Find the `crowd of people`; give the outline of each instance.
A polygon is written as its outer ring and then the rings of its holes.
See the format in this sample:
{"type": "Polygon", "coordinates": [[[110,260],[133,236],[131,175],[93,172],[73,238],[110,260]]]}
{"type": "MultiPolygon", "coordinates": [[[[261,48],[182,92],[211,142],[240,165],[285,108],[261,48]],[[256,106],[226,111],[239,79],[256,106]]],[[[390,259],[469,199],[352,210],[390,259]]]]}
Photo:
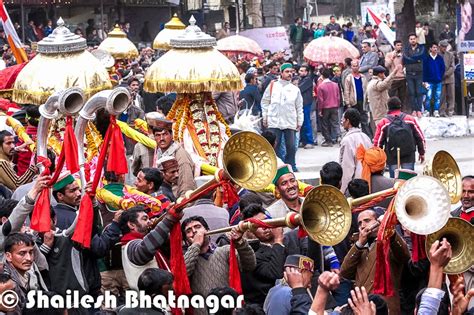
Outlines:
{"type": "MultiPolygon", "coordinates": [[[[437,240],[427,251],[427,257],[412,258],[417,246],[412,241],[411,232],[398,225],[389,239],[389,268],[387,285],[393,294],[380,295],[376,291],[376,262],[380,244],[376,236],[391,200],[387,199],[368,209],[352,215],[352,226],[344,240],[333,246],[317,244],[300,226],[295,229],[267,226],[261,221],[300,212],[305,199],[295,174],[298,170],[295,156],[298,148],[317,150],[320,128],[323,148],[339,145],[339,158],[327,162],[320,171],[320,183],[332,186],[348,197],[359,198],[394,186],[399,169],[414,170],[416,161],[425,161],[426,143],[418,122],[423,115],[450,116],[454,113],[454,55],[446,49],[453,44],[448,37],[439,42],[420,42],[422,34],[409,34],[407,48],[398,40],[384,58],[371,38],[383,37],[368,25],[355,34],[350,23],[340,27],[332,17],[330,24],[304,27],[300,18],[289,29],[295,57],[287,57],[284,51],[268,52],[250,61],[235,60],[244,85],[243,91],[212,93],[218,108],[227,123],[236,125],[236,114],[245,109],[262,121],[255,129],[274,147],[279,167],[273,180],[275,193],[252,191],[238,187],[238,197],[232,204],[224,203],[220,188],[209,191],[182,211],[172,207],[199,185],[195,164],[189,152],[173,138],[173,121],[167,119],[176,94],[151,94],[142,90],[145,71],[158,56],[150,49],[142,49],[140,57],[117,70],[119,85],[127,87],[132,97],[130,107],[116,118],[132,126],[139,117],[147,122],[148,136],[156,141],[155,150],[124,136],[125,154],[130,167],[127,175],[104,170],[102,188],[92,195],[93,217],[90,249],[79,246],[66,232],[74,223],[83,195],[75,175],[64,171],[52,186],[50,174],[39,172],[36,157],[4,121],[0,119],[0,251],[3,257],[0,272],[0,292],[15,291],[19,304],[9,305],[2,300],[0,311],[10,314],[178,314],[181,310],[169,307],[132,308],[126,305],[126,291],[139,290],[148,296],[169,298],[178,283],[188,277],[192,295],[237,298],[239,288],[232,288],[237,273],[231,259],[237,255],[237,271],[245,304],[239,308],[221,306],[215,314],[454,314],[474,313],[474,285],[473,268],[447,281],[442,270],[456,254],[447,239],[437,240]],[[318,65],[302,63],[301,54],[306,39],[340,35],[361,48],[361,59],[346,59],[343,65],[318,65]],[[114,309],[100,303],[89,309],[77,306],[42,309],[28,306],[32,290],[65,297],[72,291],[95,298],[110,293],[120,302],[114,309]],[[29,228],[33,210],[42,190],[52,189],[49,232],[38,233],[29,228]],[[107,198],[106,193],[121,197],[135,192],[161,205],[161,220],[157,220],[149,203],[129,208],[107,198]],[[177,264],[171,248],[177,245],[184,256],[185,274],[171,272],[177,264]],[[225,234],[209,236],[208,231],[234,226],[225,234]],[[242,222],[259,224],[257,229],[243,231],[242,222]],[[183,241],[176,244],[176,230],[183,241]]],[[[462,180],[461,203],[451,214],[474,224],[474,175],[465,175],[462,180]]],[[[26,131],[35,142],[41,116],[38,106],[24,107],[26,131]]],[[[94,123],[103,137],[108,121],[100,111],[94,123]]],[[[56,155],[48,150],[51,175],[55,172],[56,155]]],[[[206,307],[194,307],[193,314],[208,314],[206,307]]],[[[1,108],[3,118],[9,108],[1,108]]],[[[228,36],[225,29],[220,36],[228,36]]]]}

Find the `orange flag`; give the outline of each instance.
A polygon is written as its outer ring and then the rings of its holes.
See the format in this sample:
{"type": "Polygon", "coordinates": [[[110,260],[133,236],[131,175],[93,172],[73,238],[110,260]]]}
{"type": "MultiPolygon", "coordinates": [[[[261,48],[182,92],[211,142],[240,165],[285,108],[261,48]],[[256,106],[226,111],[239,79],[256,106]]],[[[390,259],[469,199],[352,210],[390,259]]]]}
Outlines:
{"type": "Polygon", "coordinates": [[[22,47],[22,44],[20,39],[8,14],[3,0],[0,0],[0,19],[6,36],[10,47],[18,64],[20,64],[28,61],[26,53],[22,47]]]}

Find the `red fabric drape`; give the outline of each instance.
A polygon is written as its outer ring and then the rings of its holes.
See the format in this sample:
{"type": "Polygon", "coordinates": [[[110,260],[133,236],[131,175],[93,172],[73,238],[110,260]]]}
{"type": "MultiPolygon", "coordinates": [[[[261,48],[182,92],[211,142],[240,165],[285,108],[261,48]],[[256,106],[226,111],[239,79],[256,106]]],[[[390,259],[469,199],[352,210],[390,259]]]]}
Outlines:
{"type": "Polygon", "coordinates": [[[397,223],[397,220],[394,208],[394,201],[393,198],[380,225],[377,237],[376,262],[374,285],[374,294],[378,294],[389,297],[394,296],[394,291],[390,267],[390,259],[389,255],[391,238],[392,238],[395,232],[395,227],[397,223]]]}
{"type": "Polygon", "coordinates": [[[427,258],[425,250],[425,244],[426,236],[413,233],[410,233],[410,237],[412,241],[412,260],[413,262],[417,262],[420,260],[425,259],[427,258]]]}
{"type": "Polygon", "coordinates": [[[114,116],[110,116],[110,123],[105,136],[99,156],[97,166],[92,185],[91,191],[85,194],[80,204],[78,220],[72,240],[80,244],[86,248],[90,248],[93,217],[93,212],[92,199],[96,192],[101,176],[106,156],[107,156],[109,144],[110,144],[109,158],[108,161],[115,160],[119,162],[108,163],[107,168],[108,171],[113,171],[119,174],[124,174],[123,163],[125,163],[125,173],[128,173],[127,169],[123,138],[117,139],[116,135],[116,131],[119,130],[114,116]]]}
{"type": "MultiPolygon", "coordinates": [[[[77,143],[72,125],[74,120],[69,115],[66,119],[66,126],[64,136],[64,141],[55,171],[51,179],[48,183],[48,187],[51,187],[57,181],[64,166],[66,163],[66,168],[73,174],[79,170],[77,143]]],[[[51,227],[50,216],[50,193],[49,188],[42,190],[35,205],[32,216],[31,228],[39,232],[49,232],[51,227]]],[[[38,156],[37,160],[45,166],[45,169],[41,175],[49,175],[50,171],[49,169],[51,162],[45,157],[38,156]]]]}
{"type": "Polygon", "coordinates": [[[235,252],[235,243],[232,239],[230,243],[229,264],[229,286],[232,288],[240,295],[242,294],[241,280],[240,276],[240,272],[238,263],[237,256],[235,252]]]}
{"type": "Polygon", "coordinates": [[[121,131],[116,122],[115,116],[110,116],[110,121],[109,130],[111,127],[111,138],[110,147],[109,158],[107,162],[107,171],[112,171],[118,174],[127,174],[128,170],[124,145],[124,142],[121,131]]]}
{"type": "Polygon", "coordinates": [[[232,208],[233,206],[239,202],[239,197],[237,192],[236,189],[232,183],[226,180],[222,180],[221,183],[223,191],[223,203],[227,204],[228,209],[232,208]]]}

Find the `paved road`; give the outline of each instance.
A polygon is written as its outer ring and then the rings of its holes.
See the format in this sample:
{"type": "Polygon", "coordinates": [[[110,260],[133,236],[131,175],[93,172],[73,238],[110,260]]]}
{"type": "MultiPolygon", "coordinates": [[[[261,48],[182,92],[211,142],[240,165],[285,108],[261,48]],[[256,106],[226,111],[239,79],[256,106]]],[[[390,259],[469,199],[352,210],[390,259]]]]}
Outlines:
{"type": "MultiPolygon", "coordinates": [[[[450,138],[446,138],[439,140],[427,140],[427,151],[426,158],[429,159],[435,153],[440,150],[448,151],[456,160],[460,168],[462,175],[474,175],[474,137],[470,136],[471,137],[450,138]]],[[[321,167],[326,163],[330,161],[338,161],[339,157],[339,146],[329,147],[323,147],[317,146],[313,149],[298,149],[296,159],[297,166],[301,174],[297,175],[301,178],[318,178],[321,167]]],[[[423,166],[418,163],[416,165],[416,171],[421,172],[423,166]]]]}

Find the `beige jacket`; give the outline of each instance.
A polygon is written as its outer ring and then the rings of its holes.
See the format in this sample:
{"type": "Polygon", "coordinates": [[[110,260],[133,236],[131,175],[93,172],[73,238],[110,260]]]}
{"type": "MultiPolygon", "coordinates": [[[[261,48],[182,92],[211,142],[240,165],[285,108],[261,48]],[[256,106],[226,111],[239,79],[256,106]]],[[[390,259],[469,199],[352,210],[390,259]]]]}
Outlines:
{"type": "Polygon", "coordinates": [[[361,178],[362,168],[361,162],[357,160],[356,155],[357,148],[361,144],[367,149],[372,147],[372,141],[366,134],[362,132],[360,128],[351,128],[343,138],[340,144],[340,153],[339,162],[343,170],[343,176],[341,182],[341,192],[344,193],[346,192],[348,184],[352,179],[357,178],[361,178]]]}
{"type": "MultiPolygon", "coordinates": [[[[389,70],[389,74],[390,73],[394,72],[395,67],[399,64],[403,64],[402,61],[403,57],[403,53],[401,52],[397,55],[396,51],[391,51],[393,52],[388,53],[385,58],[385,67],[389,70]],[[396,56],[395,57],[395,58],[392,57],[396,56]]],[[[401,80],[405,79],[405,75],[402,68],[398,71],[397,72],[394,78],[394,80],[401,80]]]]}
{"type": "Polygon", "coordinates": [[[443,84],[454,84],[455,80],[454,76],[455,64],[455,59],[454,54],[448,51],[447,50],[444,54],[440,53],[444,60],[445,66],[445,71],[443,79],[443,84]]]}
{"type": "MultiPolygon", "coordinates": [[[[344,104],[350,107],[355,106],[357,103],[357,98],[354,77],[352,73],[351,73],[346,76],[343,86],[344,86],[344,104]]],[[[364,75],[361,74],[364,97],[363,96],[364,104],[366,100],[367,86],[367,80],[364,75]]]]}
{"type": "Polygon", "coordinates": [[[389,95],[388,92],[390,88],[392,82],[396,74],[397,73],[393,72],[383,80],[378,77],[379,76],[374,76],[368,84],[367,91],[367,96],[370,110],[372,114],[375,125],[377,125],[386,115],[388,111],[387,103],[389,99],[389,95]]]}

